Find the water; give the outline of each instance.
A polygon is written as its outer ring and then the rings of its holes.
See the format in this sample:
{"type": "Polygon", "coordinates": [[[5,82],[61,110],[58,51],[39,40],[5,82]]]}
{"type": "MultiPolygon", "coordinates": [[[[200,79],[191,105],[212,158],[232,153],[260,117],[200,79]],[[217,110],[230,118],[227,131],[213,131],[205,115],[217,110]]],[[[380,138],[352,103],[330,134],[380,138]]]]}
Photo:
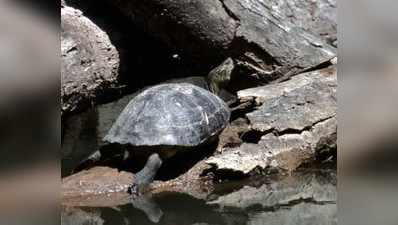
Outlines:
{"type": "MultiPolygon", "coordinates": [[[[124,203],[116,207],[85,207],[79,208],[63,207],[62,214],[62,225],[128,225],[137,224],[141,225],[150,224],[178,225],[191,224],[225,225],[240,224],[266,225],[312,224],[316,225],[331,224],[337,224],[337,208],[336,204],[337,194],[336,187],[337,183],[336,168],[323,165],[322,166],[305,168],[291,175],[282,177],[258,177],[241,181],[230,181],[217,185],[215,191],[204,200],[196,198],[186,194],[170,193],[162,193],[150,197],[150,210],[131,204],[124,203]]],[[[70,175],[73,168],[85,157],[101,145],[101,139],[132,96],[128,96],[116,102],[101,106],[80,115],[71,118],[64,124],[62,136],[62,177],[70,175]]]]}

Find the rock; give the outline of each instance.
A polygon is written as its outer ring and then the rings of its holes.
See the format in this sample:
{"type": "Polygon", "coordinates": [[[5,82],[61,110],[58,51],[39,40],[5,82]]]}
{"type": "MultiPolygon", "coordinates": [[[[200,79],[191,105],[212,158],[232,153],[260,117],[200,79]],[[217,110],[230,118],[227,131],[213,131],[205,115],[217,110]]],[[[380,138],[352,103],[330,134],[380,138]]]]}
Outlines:
{"type": "Polygon", "coordinates": [[[129,194],[127,192],[129,186],[134,178],[133,174],[126,172],[120,172],[116,169],[112,169],[107,167],[94,167],[94,168],[77,173],[62,179],[62,187],[61,191],[62,195],[62,205],[79,206],[95,206],[99,207],[110,206],[115,206],[125,204],[131,202],[129,194]]]}
{"type": "Polygon", "coordinates": [[[61,192],[62,196],[62,205],[68,207],[115,207],[121,205],[131,204],[136,208],[144,212],[151,221],[158,222],[162,216],[163,213],[147,193],[143,193],[139,195],[130,195],[127,191],[135,176],[131,173],[122,171],[120,172],[116,169],[105,167],[94,167],[92,169],[80,172],[65,178],[62,181],[62,188],[61,192]]]}
{"type": "Polygon", "coordinates": [[[99,119],[97,112],[94,110],[88,110],[87,112],[81,113],[77,115],[73,115],[65,119],[64,123],[62,125],[62,140],[61,144],[62,164],[62,176],[69,175],[72,170],[76,167],[81,160],[87,157],[94,150],[92,149],[97,149],[100,143],[96,136],[99,119]]]}
{"type": "MultiPolygon", "coordinates": [[[[138,202],[136,198],[127,193],[135,174],[124,171],[119,171],[116,169],[108,167],[93,167],[93,168],[71,175],[62,179],[61,191],[62,201],[62,205],[69,206],[110,207],[138,202]]],[[[185,173],[174,179],[166,181],[155,181],[150,185],[148,190],[145,194],[149,196],[163,193],[172,192],[186,194],[190,195],[198,199],[205,199],[212,190],[213,186],[210,179],[205,176],[201,176],[204,170],[210,168],[203,160],[195,165],[185,173]]]]}
{"type": "Polygon", "coordinates": [[[238,23],[232,18],[228,14],[224,9],[221,1],[189,1],[153,0],[144,2],[135,0],[131,1],[122,0],[110,1],[113,4],[125,14],[131,18],[133,22],[152,35],[162,40],[175,49],[182,49],[185,51],[190,52],[192,56],[201,55],[202,60],[218,58],[223,58],[225,51],[232,42],[234,37],[235,28],[238,23]]]}
{"type": "Polygon", "coordinates": [[[61,69],[61,115],[83,110],[89,106],[94,102],[100,102],[102,97],[106,94],[110,94],[118,88],[119,55],[116,49],[112,44],[107,34],[89,19],[85,17],[81,11],[67,6],[61,7],[61,69]]]}
{"type": "Polygon", "coordinates": [[[322,70],[301,74],[294,77],[286,82],[245,90],[238,92],[238,96],[242,102],[249,101],[254,101],[261,105],[252,112],[246,114],[250,124],[251,131],[246,132],[246,136],[250,136],[250,143],[244,143],[237,147],[224,148],[223,153],[209,158],[206,162],[219,170],[228,170],[248,174],[258,168],[263,170],[272,168],[280,170],[292,171],[304,163],[314,160],[319,153],[325,154],[324,149],[329,150],[330,156],[336,148],[337,130],[337,98],[336,94],[337,84],[336,68],[328,68],[322,70]]]}
{"type": "Polygon", "coordinates": [[[336,18],[335,2],[301,0],[289,1],[270,1],[266,4],[259,0],[250,0],[240,1],[236,0],[170,1],[151,0],[147,2],[119,0],[110,2],[132,19],[132,21],[151,34],[160,38],[174,48],[186,51],[193,57],[199,58],[201,62],[218,62],[230,56],[238,61],[238,64],[247,70],[244,74],[264,82],[272,81],[281,77],[296,74],[307,68],[311,68],[328,61],[336,55],[336,49],[327,43],[329,39],[321,39],[326,35],[335,36],[336,18]]]}
{"type": "MultiPolygon", "coordinates": [[[[298,73],[305,68],[311,68],[324,62],[328,61],[336,55],[336,49],[332,47],[323,40],[314,32],[305,31],[310,29],[305,25],[308,20],[303,17],[299,17],[292,20],[291,16],[302,11],[308,11],[307,6],[295,3],[300,1],[269,1],[265,3],[259,0],[247,0],[243,1],[231,0],[223,0],[225,9],[239,21],[239,25],[236,30],[235,37],[238,43],[243,43],[243,48],[240,53],[239,63],[251,68],[253,72],[252,76],[258,76],[264,81],[269,81],[278,78],[298,73]],[[284,4],[291,6],[291,12],[286,12],[282,9],[284,4]]],[[[311,7],[317,4],[312,4],[310,8],[312,10],[317,7],[311,7]]],[[[312,2],[306,3],[311,4],[312,2]]]]}
{"type": "Polygon", "coordinates": [[[311,33],[316,34],[324,39],[328,43],[336,47],[338,46],[333,44],[337,39],[337,0],[320,0],[316,1],[310,0],[297,0],[289,1],[285,0],[281,1],[277,0],[273,0],[266,3],[272,8],[276,15],[282,17],[291,23],[303,28],[307,31],[311,33]]]}

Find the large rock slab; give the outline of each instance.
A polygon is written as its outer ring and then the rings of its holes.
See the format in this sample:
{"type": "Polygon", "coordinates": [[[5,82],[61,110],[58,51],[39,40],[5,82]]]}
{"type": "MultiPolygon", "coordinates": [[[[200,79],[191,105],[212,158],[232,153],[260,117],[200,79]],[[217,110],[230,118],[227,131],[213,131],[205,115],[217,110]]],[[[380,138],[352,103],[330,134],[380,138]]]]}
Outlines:
{"type": "MultiPolygon", "coordinates": [[[[291,17],[303,10],[308,12],[307,5],[312,4],[309,2],[303,5],[298,3],[303,1],[276,1],[246,0],[242,1],[232,0],[223,0],[225,8],[239,21],[239,26],[237,27],[235,37],[238,43],[248,43],[241,53],[242,55],[239,59],[240,63],[252,68],[255,75],[260,76],[262,80],[269,81],[279,77],[298,73],[304,68],[310,68],[320,64],[329,60],[336,55],[336,49],[327,44],[314,30],[304,25],[308,20],[306,17],[297,17],[292,21],[291,17]],[[291,13],[280,9],[290,5],[291,13]]],[[[310,10],[312,10],[320,7],[311,7],[310,10]]]]}
{"type": "Polygon", "coordinates": [[[272,0],[267,2],[267,5],[270,5],[277,15],[286,19],[291,23],[303,28],[307,31],[318,35],[324,39],[328,43],[336,47],[337,33],[337,0],[319,0],[315,1],[311,0],[272,0]]]}
{"type": "Polygon", "coordinates": [[[269,169],[285,170],[292,171],[304,163],[314,160],[321,152],[330,151],[331,155],[336,148],[337,132],[337,98],[336,94],[337,88],[337,76],[335,67],[301,74],[285,82],[241,91],[237,94],[242,101],[253,101],[261,105],[252,112],[246,114],[251,131],[246,134],[253,136],[250,143],[244,143],[237,147],[224,148],[223,153],[209,158],[206,162],[219,170],[228,170],[248,174],[258,168],[262,170],[269,169]]]}
{"type": "Polygon", "coordinates": [[[263,105],[253,112],[247,114],[253,129],[264,132],[273,130],[280,133],[290,131],[301,131],[323,121],[335,116],[337,112],[337,77],[334,69],[332,72],[327,69],[297,76],[293,79],[283,84],[279,85],[264,86],[264,88],[257,88],[253,90],[247,90],[243,93],[239,93],[239,96],[247,96],[248,92],[256,93],[254,96],[261,92],[263,105]]]}
{"type": "Polygon", "coordinates": [[[61,8],[61,99],[61,115],[81,110],[100,100],[103,96],[118,88],[119,61],[120,63],[119,55],[116,49],[112,44],[107,34],[89,19],[85,17],[81,11],[70,7],[65,6],[61,8]]]}
{"type": "Polygon", "coordinates": [[[181,1],[163,0],[152,0],[143,2],[135,0],[112,0],[111,3],[115,5],[125,14],[131,18],[133,22],[154,36],[159,38],[165,42],[170,46],[180,48],[191,53],[193,56],[198,54],[211,58],[222,55],[228,47],[233,41],[235,29],[237,22],[232,18],[228,14],[224,9],[221,1],[197,1],[185,0],[181,1]]]}
{"type": "Polygon", "coordinates": [[[307,68],[311,68],[328,61],[336,55],[336,48],[328,44],[329,40],[323,36],[332,36],[335,40],[336,30],[336,2],[324,1],[315,2],[307,0],[283,1],[269,1],[265,2],[260,0],[221,0],[215,1],[211,0],[193,1],[189,0],[177,1],[165,0],[136,1],[116,0],[111,2],[143,29],[153,35],[158,37],[176,49],[181,49],[186,52],[192,57],[197,58],[204,62],[214,63],[230,56],[246,69],[246,76],[253,77],[264,82],[275,80],[283,76],[289,76],[300,72],[307,68]]]}

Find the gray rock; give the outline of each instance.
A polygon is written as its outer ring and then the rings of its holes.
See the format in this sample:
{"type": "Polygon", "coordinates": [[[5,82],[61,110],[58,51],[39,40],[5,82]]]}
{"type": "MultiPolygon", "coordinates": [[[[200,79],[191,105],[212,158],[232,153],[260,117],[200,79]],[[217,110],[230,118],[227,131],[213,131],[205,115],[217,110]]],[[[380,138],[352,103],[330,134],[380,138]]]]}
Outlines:
{"type": "Polygon", "coordinates": [[[228,14],[224,9],[221,1],[191,1],[185,0],[181,1],[163,0],[152,0],[144,2],[136,0],[113,0],[109,2],[117,6],[123,13],[131,18],[134,23],[141,27],[152,35],[161,39],[169,45],[173,47],[181,48],[185,51],[190,52],[192,56],[200,55],[202,60],[212,59],[216,56],[221,57],[234,39],[234,33],[237,22],[232,18],[228,14]]]}
{"type": "Polygon", "coordinates": [[[61,8],[61,86],[61,114],[79,111],[90,106],[92,102],[98,101],[102,95],[118,88],[119,55],[116,49],[112,44],[107,34],[103,31],[89,19],[85,17],[81,11],[66,6],[61,8]]]}
{"type": "MultiPolygon", "coordinates": [[[[337,97],[336,93],[337,85],[337,79],[334,75],[334,85],[330,79],[322,79],[322,77],[318,77],[320,71],[304,76],[299,76],[283,85],[279,85],[271,86],[272,89],[277,89],[281,90],[279,96],[272,97],[265,101],[263,105],[253,112],[246,114],[251,123],[253,129],[263,132],[271,131],[273,130],[278,132],[295,131],[301,131],[323,121],[335,116],[337,112],[337,97]],[[307,79],[312,79],[311,74],[315,75],[315,79],[306,85],[296,88],[292,88],[296,85],[295,81],[300,82],[300,78],[307,79]]],[[[277,92],[273,94],[277,95],[277,92]]]]}
{"type": "Polygon", "coordinates": [[[249,120],[251,131],[260,137],[256,143],[244,143],[237,147],[225,148],[222,154],[208,158],[207,163],[221,170],[230,170],[247,174],[257,168],[265,169],[272,168],[292,171],[304,163],[314,160],[317,154],[324,149],[336,149],[337,129],[337,100],[336,96],[337,80],[336,69],[329,68],[323,70],[300,74],[285,82],[242,91],[237,94],[242,101],[254,101],[263,105],[246,115],[249,120]]]}
{"type": "Polygon", "coordinates": [[[267,2],[267,5],[272,8],[276,15],[282,17],[291,23],[303,28],[308,32],[316,34],[321,37],[330,44],[337,40],[337,0],[320,0],[316,1],[308,0],[272,0],[267,2]]]}
{"type": "MultiPolygon", "coordinates": [[[[223,0],[225,8],[239,21],[239,25],[236,30],[235,38],[253,44],[245,49],[241,59],[241,63],[252,68],[262,80],[273,80],[284,75],[295,74],[299,72],[304,68],[310,68],[320,64],[329,60],[336,55],[336,49],[329,45],[314,32],[309,32],[308,27],[303,25],[309,20],[305,17],[298,17],[292,21],[291,16],[303,10],[308,11],[307,6],[310,2],[305,5],[298,4],[299,1],[290,2],[286,1],[269,1],[265,2],[257,0],[247,0],[243,1],[231,0],[223,0]],[[286,6],[291,6],[291,13],[280,9],[286,6]]],[[[312,4],[309,10],[313,10],[316,4],[312,4]]]]}
{"type": "Polygon", "coordinates": [[[230,115],[229,109],[223,101],[215,95],[206,90],[190,84],[185,83],[173,84],[170,83],[154,86],[142,92],[138,95],[128,104],[103,140],[109,143],[128,144],[135,146],[170,146],[193,147],[205,143],[225,128],[228,123],[230,115]]]}

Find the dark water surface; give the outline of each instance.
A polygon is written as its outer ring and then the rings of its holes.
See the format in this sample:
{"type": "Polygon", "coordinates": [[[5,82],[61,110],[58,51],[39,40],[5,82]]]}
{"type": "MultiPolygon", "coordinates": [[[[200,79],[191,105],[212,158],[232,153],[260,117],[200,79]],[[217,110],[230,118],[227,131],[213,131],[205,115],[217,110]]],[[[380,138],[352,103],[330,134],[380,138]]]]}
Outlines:
{"type": "MultiPolygon", "coordinates": [[[[281,177],[263,177],[242,181],[232,181],[219,184],[207,200],[201,200],[185,194],[169,193],[163,193],[152,197],[151,201],[155,206],[156,212],[145,212],[139,209],[132,204],[127,204],[111,208],[62,208],[62,225],[130,225],[137,224],[141,225],[150,224],[179,225],[191,224],[226,225],[238,224],[269,225],[282,225],[311,224],[316,225],[337,224],[337,208],[336,204],[337,194],[336,188],[337,182],[336,168],[323,165],[315,167],[305,168],[289,176],[281,177]]],[[[66,120],[62,132],[62,177],[70,175],[73,168],[85,157],[100,146],[102,138],[131,97],[127,96],[121,100],[105,105],[100,106],[90,111],[66,120]]]]}

